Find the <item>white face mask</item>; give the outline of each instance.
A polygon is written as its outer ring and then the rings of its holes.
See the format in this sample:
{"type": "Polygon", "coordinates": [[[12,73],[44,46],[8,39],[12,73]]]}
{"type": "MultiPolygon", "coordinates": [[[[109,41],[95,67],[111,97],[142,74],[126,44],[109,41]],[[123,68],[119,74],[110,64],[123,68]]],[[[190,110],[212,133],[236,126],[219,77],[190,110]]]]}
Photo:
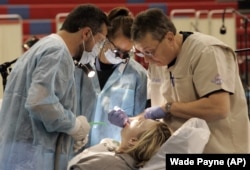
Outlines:
{"type": "Polygon", "coordinates": [[[104,55],[107,60],[108,61],[112,64],[126,63],[127,61],[127,59],[121,59],[120,57],[116,57],[115,53],[113,52],[109,49],[105,52],[104,51],[104,55]]]}
{"type": "Polygon", "coordinates": [[[84,51],[83,52],[81,58],[79,62],[83,64],[89,63],[96,58],[94,57],[96,56],[93,56],[92,52],[86,51],[85,48],[85,44],[83,41],[83,47],[84,51]]]}
{"type": "MultiPolygon", "coordinates": [[[[83,53],[81,58],[80,63],[84,64],[89,63],[93,63],[95,59],[99,54],[102,47],[103,47],[104,41],[103,39],[103,41],[95,43],[94,47],[93,47],[91,52],[85,51],[83,53]]],[[[85,47],[83,43],[84,49],[85,47]]]]}

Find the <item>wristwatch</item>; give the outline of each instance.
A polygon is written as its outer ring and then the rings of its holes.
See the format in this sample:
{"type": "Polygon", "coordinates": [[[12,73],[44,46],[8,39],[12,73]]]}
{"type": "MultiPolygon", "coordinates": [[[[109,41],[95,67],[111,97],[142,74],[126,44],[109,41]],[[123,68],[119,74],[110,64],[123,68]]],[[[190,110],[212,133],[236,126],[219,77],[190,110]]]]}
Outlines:
{"type": "Polygon", "coordinates": [[[167,114],[171,114],[170,109],[171,111],[172,102],[168,102],[165,106],[166,112],[167,114]]]}

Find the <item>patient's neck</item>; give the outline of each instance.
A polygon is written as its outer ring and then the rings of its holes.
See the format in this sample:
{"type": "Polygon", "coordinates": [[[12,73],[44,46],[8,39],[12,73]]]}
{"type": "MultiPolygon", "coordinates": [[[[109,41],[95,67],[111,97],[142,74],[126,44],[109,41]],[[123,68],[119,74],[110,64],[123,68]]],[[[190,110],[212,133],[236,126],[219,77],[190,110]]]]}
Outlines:
{"type": "Polygon", "coordinates": [[[116,152],[119,153],[125,153],[130,147],[128,143],[125,143],[121,142],[119,147],[117,148],[116,152]]]}

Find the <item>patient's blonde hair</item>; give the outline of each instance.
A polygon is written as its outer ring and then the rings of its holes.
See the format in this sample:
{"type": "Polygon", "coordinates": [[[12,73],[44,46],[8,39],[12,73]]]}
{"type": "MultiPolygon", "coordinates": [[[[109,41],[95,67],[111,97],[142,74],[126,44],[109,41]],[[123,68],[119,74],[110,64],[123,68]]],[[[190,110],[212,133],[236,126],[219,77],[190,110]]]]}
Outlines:
{"type": "Polygon", "coordinates": [[[157,122],[157,124],[151,128],[141,133],[138,137],[138,141],[135,145],[131,147],[127,150],[124,152],[126,153],[133,157],[136,162],[136,167],[143,167],[143,166],[158,150],[161,146],[171,135],[172,134],[169,128],[166,123],[161,122],[157,122]]]}

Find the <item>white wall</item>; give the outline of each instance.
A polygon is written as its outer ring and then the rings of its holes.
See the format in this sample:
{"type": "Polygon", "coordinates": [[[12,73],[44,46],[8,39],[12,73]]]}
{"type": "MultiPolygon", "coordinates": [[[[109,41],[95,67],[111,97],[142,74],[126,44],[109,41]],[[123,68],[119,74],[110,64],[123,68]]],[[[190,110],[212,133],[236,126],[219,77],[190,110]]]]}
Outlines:
{"type": "MultiPolygon", "coordinates": [[[[13,14],[9,15],[0,15],[0,64],[4,64],[3,63],[12,61],[17,58],[21,55],[23,51],[22,46],[23,37],[22,28],[22,18],[18,15],[13,14]]],[[[3,94],[3,85],[2,74],[0,77],[0,98],[2,98],[3,94]]]]}
{"type": "Polygon", "coordinates": [[[235,16],[232,12],[228,11],[226,12],[232,14],[230,15],[227,14],[224,20],[225,25],[227,29],[227,33],[226,34],[222,34],[220,33],[220,29],[222,25],[222,14],[224,11],[223,9],[215,10],[205,10],[183,9],[176,9],[171,11],[170,16],[171,19],[175,25],[178,31],[196,31],[204,33],[210,35],[214,36],[226,43],[235,50],[236,48],[236,20],[235,16]]]}

